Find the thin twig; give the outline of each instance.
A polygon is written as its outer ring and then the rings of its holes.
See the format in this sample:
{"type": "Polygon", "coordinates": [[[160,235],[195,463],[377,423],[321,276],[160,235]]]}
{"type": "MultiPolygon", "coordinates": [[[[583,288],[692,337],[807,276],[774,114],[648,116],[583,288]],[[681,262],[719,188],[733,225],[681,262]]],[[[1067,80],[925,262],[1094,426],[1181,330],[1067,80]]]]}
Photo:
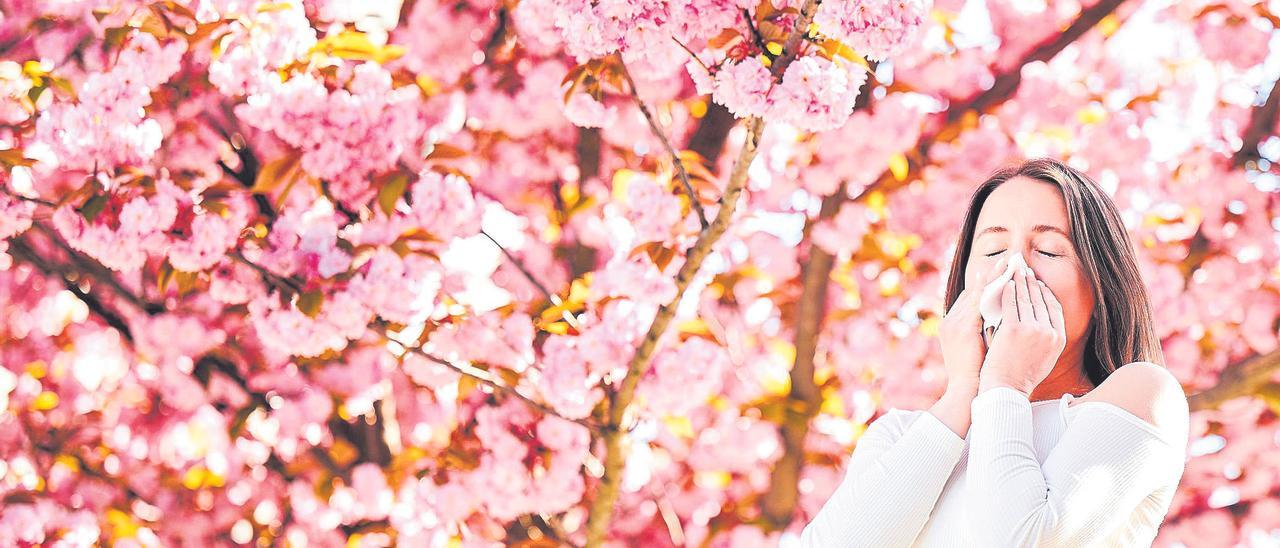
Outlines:
{"type": "Polygon", "coordinates": [[[764,53],[768,51],[762,36],[754,24],[753,18],[748,10],[744,8],[742,11],[746,24],[752,32],[753,37],[756,44],[764,53]]]}
{"type": "Polygon", "coordinates": [[[241,252],[237,250],[233,250],[226,255],[250,267],[256,271],[262,276],[278,283],[286,285],[291,289],[298,292],[302,292],[303,288],[294,280],[278,275],[255,263],[245,258],[241,252]]]}
{"type": "Polygon", "coordinates": [[[494,379],[489,372],[469,365],[457,364],[433,355],[416,346],[407,345],[384,332],[382,336],[397,343],[407,351],[412,352],[440,365],[444,366],[458,373],[471,378],[494,389],[514,396],[522,400],[527,404],[545,413],[583,426],[593,431],[601,431],[602,427],[590,421],[583,419],[573,419],[562,416],[558,411],[548,405],[535,400],[524,394],[514,387],[509,386],[494,379]]]}
{"type": "MultiPolygon", "coordinates": [[[[550,292],[542,283],[538,281],[528,269],[502,245],[495,239],[482,229],[481,233],[485,235],[494,245],[498,247],[507,258],[544,296],[553,306],[559,306],[563,304],[563,300],[556,294],[550,292]]],[[[580,330],[580,326],[573,314],[568,311],[564,311],[561,316],[566,322],[575,329],[580,330]]]]}
{"type": "Polygon", "coordinates": [[[673,41],[674,41],[683,49],[705,70],[710,74],[711,72],[710,68],[700,59],[696,53],[695,53],[676,37],[672,36],[673,41]]]}
{"type": "Polygon", "coordinates": [[[35,198],[21,195],[14,192],[5,186],[0,184],[0,191],[9,196],[17,200],[30,202],[52,208],[57,208],[57,203],[39,198],[35,198]]]}
{"type": "Polygon", "coordinates": [[[11,247],[10,252],[14,257],[33,266],[46,276],[56,277],[68,291],[72,293],[109,326],[116,329],[127,342],[132,344],[134,340],[132,333],[125,319],[115,311],[110,309],[95,295],[81,289],[78,284],[67,277],[74,270],[45,260],[25,240],[25,236],[18,236],[10,240],[11,247]]]}
{"type": "Polygon", "coordinates": [[[631,95],[646,119],[653,133],[661,142],[671,156],[673,162],[685,191],[700,221],[701,230],[706,231],[709,226],[706,216],[699,199],[690,182],[688,173],[678,153],[657,123],[645,102],[639,96],[637,87],[630,73],[619,55],[618,62],[622,72],[628,83],[631,95]]]}
{"type": "Polygon", "coordinates": [[[541,282],[537,280],[527,268],[503,246],[495,239],[485,231],[481,229],[481,233],[485,236],[499,248],[506,257],[548,300],[555,300],[554,296],[541,282]]]}
{"type": "Polygon", "coordinates": [[[78,267],[80,273],[87,275],[111,287],[114,293],[126,300],[143,312],[151,316],[157,315],[166,311],[165,305],[158,303],[150,302],[135,294],[116,279],[114,271],[110,269],[97,260],[72,248],[69,244],[63,241],[54,229],[48,227],[41,223],[33,223],[32,229],[41,232],[70,258],[74,265],[67,265],[78,267]]]}

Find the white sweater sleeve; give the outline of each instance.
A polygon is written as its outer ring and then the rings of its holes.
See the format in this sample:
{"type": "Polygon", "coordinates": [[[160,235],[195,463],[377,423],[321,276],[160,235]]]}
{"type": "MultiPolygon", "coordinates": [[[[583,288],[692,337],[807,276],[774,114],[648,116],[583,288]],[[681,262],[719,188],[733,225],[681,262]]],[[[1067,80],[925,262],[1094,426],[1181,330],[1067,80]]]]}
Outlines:
{"type": "Polygon", "coordinates": [[[841,483],[825,504],[801,532],[799,545],[805,548],[881,547],[886,548],[909,547],[922,530],[943,489],[959,460],[966,442],[930,412],[892,409],[871,424],[857,442],[841,483]]]}
{"type": "MultiPolygon", "coordinates": [[[[1032,408],[1027,396],[1009,387],[998,386],[978,394],[972,402],[965,494],[967,512],[976,545],[995,547],[1084,547],[1100,541],[1131,519],[1141,502],[1157,490],[1180,481],[1184,465],[1183,447],[1175,442],[1176,437],[1114,405],[1083,403],[1042,465],[1037,460],[1032,441],[1032,408]]],[[[1157,523],[1146,524],[1150,530],[1158,527],[1162,516],[1148,516],[1157,523]]]]}

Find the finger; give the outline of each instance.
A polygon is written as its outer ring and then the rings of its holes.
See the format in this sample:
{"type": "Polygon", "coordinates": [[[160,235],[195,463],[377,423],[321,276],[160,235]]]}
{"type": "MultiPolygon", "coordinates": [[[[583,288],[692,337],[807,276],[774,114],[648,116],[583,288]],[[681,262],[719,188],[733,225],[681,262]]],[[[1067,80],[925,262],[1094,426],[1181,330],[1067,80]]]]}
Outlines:
{"type": "Polygon", "coordinates": [[[1016,304],[1019,320],[1024,322],[1031,323],[1035,318],[1028,299],[1028,293],[1026,269],[1018,269],[1014,277],[1015,282],[1016,304]]]}
{"type": "Polygon", "coordinates": [[[1044,295],[1042,294],[1047,290],[1044,283],[1039,280],[1035,280],[1029,283],[1029,297],[1033,311],[1038,321],[1051,327],[1056,327],[1048,310],[1044,295]]]}
{"type": "Polygon", "coordinates": [[[1045,298],[1046,306],[1054,326],[1065,332],[1065,324],[1062,306],[1047,284],[1043,288],[1042,294],[1045,298]]]}
{"type": "Polygon", "coordinates": [[[1012,279],[1004,284],[1002,295],[1002,317],[1001,322],[1016,321],[1018,317],[1016,298],[1015,282],[1012,279]]]}

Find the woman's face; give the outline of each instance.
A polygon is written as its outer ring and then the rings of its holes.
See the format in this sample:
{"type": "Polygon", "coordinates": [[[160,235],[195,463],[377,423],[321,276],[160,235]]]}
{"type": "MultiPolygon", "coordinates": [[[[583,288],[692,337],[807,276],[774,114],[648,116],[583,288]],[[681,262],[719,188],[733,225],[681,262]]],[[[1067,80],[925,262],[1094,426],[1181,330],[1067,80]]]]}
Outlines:
{"type": "Polygon", "coordinates": [[[1011,179],[995,188],[987,198],[977,220],[971,251],[965,271],[965,287],[977,284],[981,274],[995,267],[996,263],[1019,250],[1037,278],[1046,284],[1063,307],[1068,349],[1074,349],[1086,334],[1095,304],[1088,279],[1084,273],[1072,243],[1065,201],[1056,185],[1021,176],[1011,179]]]}

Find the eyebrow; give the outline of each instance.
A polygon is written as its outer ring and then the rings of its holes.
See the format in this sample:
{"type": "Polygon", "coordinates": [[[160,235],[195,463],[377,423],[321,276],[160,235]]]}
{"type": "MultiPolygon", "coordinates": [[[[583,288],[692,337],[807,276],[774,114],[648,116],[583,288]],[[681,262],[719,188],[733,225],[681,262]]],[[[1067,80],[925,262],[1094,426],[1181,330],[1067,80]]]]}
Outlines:
{"type": "MultiPolygon", "coordinates": [[[[1032,233],[1055,232],[1069,238],[1069,235],[1059,227],[1051,225],[1039,224],[1032,228],[1032,233]]],[[[992,226],[984,229],[976,235],[974,237],[975,240],[982,235],[989,233],[1006,233],[1010,231],[1007,228],[1002,226],[992,226]]]]}

